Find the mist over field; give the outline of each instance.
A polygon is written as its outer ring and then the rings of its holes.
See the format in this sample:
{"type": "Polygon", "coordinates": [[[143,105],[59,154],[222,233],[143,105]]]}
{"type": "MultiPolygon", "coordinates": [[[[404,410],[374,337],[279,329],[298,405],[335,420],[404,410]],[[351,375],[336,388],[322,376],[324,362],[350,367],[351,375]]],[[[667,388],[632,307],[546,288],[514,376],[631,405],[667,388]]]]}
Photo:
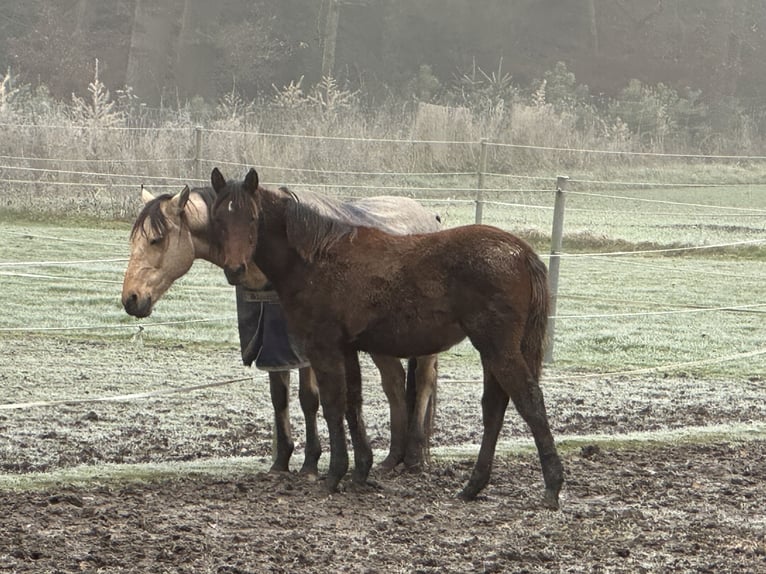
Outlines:
{"type": "MultiPolygon", "coordinates": [[[[0,287],[4,308],[0,324],[0,569],[16,572],[595,572],[752,572],[765,570],[766,297],[766,3],[755,0],[640,0],[633,2],[529,0],[209,0],[0,1],[0,287]],[[526,239],[549,267],[555,305],[549,318],[549,355],[541,380],[551,429],[564,461],[565,479],[560,512],[542,509],[540,464],[528,427],[510,404],[500,436],[492,479],[477,501],[465,503],[454,498],[469,476],[482,439],[482,363],[468,340],[439,355],[438,398],[430,464],[420,473],[375,471],[366,486],[344,481],[340,493],[328,493],[321,478],[298,474],[307,437],[293,372],[289,414],[295,448],[288,473],[267,473],[273,457],[274,411],[266,372],[241,365],[234,291],[214,264],[198,259],[141,320],[128,315],[120,302],[132,224],[142,208],[141,187],[157,196],[209,184],[213,167],[236,180],[255,167],[264,186],[319,192],[340,200],[378,195],[410,196],[438,214],[446,228],[483,222],[526,239]]],[[[365,423],[377,464],[390,447],[389,406],[370,358],[362,354],[365,423]]],[[[329,464],[328,431],[320,415],[321,474],[329,464]]]]}

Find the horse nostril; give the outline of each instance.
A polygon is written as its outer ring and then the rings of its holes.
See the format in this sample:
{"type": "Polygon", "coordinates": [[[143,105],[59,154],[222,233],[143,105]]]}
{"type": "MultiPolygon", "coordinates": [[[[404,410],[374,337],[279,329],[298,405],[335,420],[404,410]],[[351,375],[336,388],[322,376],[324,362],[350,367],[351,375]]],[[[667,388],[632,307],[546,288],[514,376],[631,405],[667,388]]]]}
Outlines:
{"type": "Polygon", "coordinates": [[[137,293],[131,293],[124,297],[122,302],[125,310],[130,314],[135,314],[137,311],[139,306],[137,293]]]}
{"type": "Polygon", "coordinates": [[[238,265],[226,265],[224,268],[224,273],[228,282],[233,285],[240,285],[246,272],[246,264],[240,264],[238,265]]]}

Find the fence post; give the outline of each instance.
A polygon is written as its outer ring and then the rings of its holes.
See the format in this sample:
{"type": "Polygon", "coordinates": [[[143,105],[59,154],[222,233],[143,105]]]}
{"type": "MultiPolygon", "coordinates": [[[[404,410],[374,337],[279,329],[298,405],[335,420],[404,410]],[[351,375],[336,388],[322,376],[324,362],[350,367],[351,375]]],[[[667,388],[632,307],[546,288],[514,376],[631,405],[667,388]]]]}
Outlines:
{"type": "Polygon", "coordinates": [[[475,224],[482,224],[483,208],[483,195],[484,181],[487,164],[487,139],[481,139],[480,144],[480,151],[478,172],[476,201],[475,220],[475,224]]]}
{"type": "Polygon", "coordinates": [[[202,136],[202,126],[195,126],[195,149],[193,163],[193,169],[194,177],[197,181],[201,179],[201,158],[202,136]]]}
{"type": "Polygon", "coordinates": [[[562,244],[565,203],[565,189],[569,178],[565,176],[558,176],[554,207],[551,241],[551,248],[548,274],[550,294],[550,315],[548,319],[548,339],[544,359],[544,363],[553,363],[554,336],[555,332],[555,317],[557,310],[557,296],[559,280],[560,256],[562,244]]]}

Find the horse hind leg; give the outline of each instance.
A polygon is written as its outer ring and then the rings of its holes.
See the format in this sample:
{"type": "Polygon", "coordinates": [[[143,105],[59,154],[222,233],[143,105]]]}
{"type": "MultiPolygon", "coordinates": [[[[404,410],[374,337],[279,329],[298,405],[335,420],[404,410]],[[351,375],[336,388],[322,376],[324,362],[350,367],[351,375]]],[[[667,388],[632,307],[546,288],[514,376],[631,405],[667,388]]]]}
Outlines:
{"type": "Polygon", "coordinates": [[[269,472],[287,472],[289,468],[289,461],[294,449],[289,416],[289,397],[290,371],[271,371],[268,373],[271,399],[274,410],[274,443],[272,447],[273,462],[269,472]]]}
{"type": "Polygon", "coordinates": [[[306,443],[304,455],[304,463],[299,473],[314,477],[318,476],[318,462],[321,455],[321,445],[317,425],[317,416],[319,408],[319,393],[314,372],[310,367],[299,368],[299,399],[305,421],[306,435],[306,443]]]}
{"type": "Polygon", "coordinates": [[[541,464],[545,486],[545,494],[544,503],[549,509],[559,509],[559,493],[564,481],[563,466],[559,457],[549,425],[542,391],[537,380],[530,371],[524,359],[520,355],[516,354],[506,362],[504,366],[493,369],[499,382],[509,395],[519,413],[529,427],[536,445],[541,464]]]}
{"type": "Polygon", "coordinates": [[[409,471],[419,471],[430,462],[430,444],[435,416],[437,381],[437,354],[410,359],[408,366],[407,395],[408,425],[407,438],[404,463],[409,471]]]}
{"type": "Polygon", "coordinates": [[[481,402],[482,406],[482,420],[484,429],[480,451],[469,481],[459,495],[463,500],[473,500],[484,487],[488,484],[490,476],[498,437],[503,425],[505,412],[509,401],[509,397],[485,363],[484,368],[484,388],[481,402]]]}
{"type": "Polygon", "coordinates": [[[389,471],[395,468],[405,457],[405,447],[407,439],[408,415],[405,394],[405,373],[400,360],[394,357],[372,354],[371,358],[381,374],[381,383],[389,404],[390,420],[390,432],[391,436],[388,455],[379,465],[382,470],[389,471]]]}

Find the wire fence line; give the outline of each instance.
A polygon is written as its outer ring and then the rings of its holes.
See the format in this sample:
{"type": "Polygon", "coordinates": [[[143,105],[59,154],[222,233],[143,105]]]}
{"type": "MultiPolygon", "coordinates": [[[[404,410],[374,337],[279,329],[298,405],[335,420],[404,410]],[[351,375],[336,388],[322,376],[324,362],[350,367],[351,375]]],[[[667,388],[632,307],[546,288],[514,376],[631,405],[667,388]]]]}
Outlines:
{"type": "MultiPolygon", "coordinates": [[[[272,162],[260,167],[274,179],[273,173],[290,174],[292,181],[266,184],[316,188],[335,193],[364,192],[406,193],[425,203],[454,206],[463,218],[472,205],[476,210],[476,220],[497,223],[511,210],[515,216],[521,211],[531,213],[545,224],[555,206],[551,200],[556,191],[555,177],[528,173],[502,172],[482,165],[477,153],[476,171],[416,170],[343,169],[330,165],[299,167],[272,162]],[[515,182],[538,182],[541,188],[513,189],[501,185],[515,182]],[[482,206],[493,207],[496,211],[479,213],[482,206]],[[392,185],[391,178],[399,178],[402,182],[392,185]]],[[[145,183],[158,189],[177,189],[184,183],[209,184],[204,178],[141,173],[140,166],[165,163],[191,175],[204,164],[248,168],[249,162],[215,159],[215,155],[196,148],[190,156],[174,158],[144,158],[122,157],[89,159],[73,158],[32,158],[15,155],[0,156],[0,182],[30,186],[71,187],[80,186],[90,189],[137,190],[133,200],[138,197],[138,183],[145,183]],[[76,166],[91,164],[98,168],[77,170],[76,166]],[[31,175],[26,179],[2,176],[24,174],[31,175]],[[29,167],[18,163],[33,163],[29,167]]],[[[567,214],[579,216],[582,222],[595,215],[605,218],[630,217],[637,212],[618,208],[633,202],[638,206],[665,205],[680,208],[678,213],[652,213],[652,217],[695,219],[749,218],[755,223],[766,211],[754,206],[710,204],[668,199],[669,193],[716,188],[761,193],[762,189],[753,183],[707,182],[628,181],[591,178],[570,178],[566,193],[573,201],[602,201],[597,207],[567,206],[567,214]],[[637,196],[593,191],[593,187],[636,188],[637,196]],[[662,189],[665,196],[662,200],[645,196],[646,188],[662,189]],[[679,212],[683,208],[689,209],[690,213],[679,212]]],[[[245,136],[266,140],[302,139],[312,142],[323,140],[347,143],[456,147],[477,150],[480,142],[306,135],[191,128],[171,129],[173,133],[200,133],[221,136],[245,136]]],[[[739,241],[717,241],[711,244],[581,253],[556,253],[556,258],[588,260],[600,263],[654,255],[687,253],[705,250],[762,246],[764,239],[748,239],[739,241]]],[[[644,156],[661,159],[761,161],[765,156],[720,156],[627,152],[509,144],[484,141],[483,145],[493,148],[589,155],[608,155],[618,157],[644,156]]],[[[92,265],[126,261],[126,259],[95,259],[63,262],[48,261],[0,262],[0,268],[15,270],[23,266],[92,265]]],[[[551,317],[565,320],[652,316],[663,313],[655,311],[633,313],[556,313],[551,317]]],[[[742,305],[701,305],[699,309],[667,313],[719,313],[737,309],[756,313],[758,304],[742,305]]],[[[13,276],[19,279],[50,281],[76,279],[53,274],[15,272],[13,276]]],[[[161,135],[162,129],[131,128],[127,130],[161,135]]],[[[666,304],[657,300],[642,302],[648,308],[666,304]]],[[[714,274],[700,268],[689,272],[702,276],[714,274]]],[[[716,195],[716,202],[729,199],[722,193],[716,195]]],[[[122,128],[105,128],[104,131],[127,131],[122,128]]],[[[565,300],[569,296],[565,292],[557,296],[565,300]]],[[[99,280],[113,285],[118,281],[99,280]]]]}
{"type": "MultiPolygon", "coordinates": [[[[50,157],[20,156],[0,155],[0,159],[4,160],[30,162],[47,162],[66,163],[107,164],[121,163],[126,164],[163,163],[178,162],[187,162],[191,160],[176,157],[172,158],[116,158],[112,159],[96,158],[72,158],[50,157]]],[[[5,165],[0,168],[11,168],[20,166],[11,166],[5,165]]]]}
{"type": "Polygon", "coordinates": [[[574,196],[596,197],[604,199],[611,199],[641,203],[648,203],[655,204],[705,208],[715,210],[731,210],[739,212],[738,215],[743,212],[755,215],[762,215],[766,214],[766,209],[760,209],[751,207],[745,208],[734,206],[727,206],[704,204],[652,199],[646,198],[612,195],[584,192],[569,190],[567,193],[574,196]]]}
{"type": "MultiPolygon", "coordinates": [[[[367,177],[432,177],[436,178],[453,177],[476,177],[479,171],[376,171],[304,168],[289,166],[269,165],[257,167],[264,171],[277,171],[312,174],[327,176],[333,175],[367,177]]],[[[173,158],[157,159],[149,158],[79,159],[0,156],[0,159],[13,159],[26,162],[120,164],[145,163],[175,163],[186,164],[195,161],[200,161],[214,166],[221,165],[249,168],[254,164],[211,158],[173,158]]],[[[11,165],[6,163],[0,165],[0,170],[10,170],[57,175],[71,175],[83,179],[91,177],[118,178],[143,180],[192,181],[206,182],[208,179],[165,176],[153,176],[141,173],[121,173],[113,171],[105,172],[35,167],[23,165],[11,165]]],[[[747,187],[762,192],[762,186],[756,183],[706,182],[687,183],[683,182],[599,180],[578,179],[571,179],[572,184],[597,184],[603,186],[629,186],[639,188],[737,188],[747,187]]],[[[481,172],[488,177],[534,181],[550,184],[556,178],[549,175],[528,175],[517,173],[486,172],[481,172]]],[[[487,191],[506,191],[551,192],[550,187],[544,187],[519,190],[506,187],[486,188],[487,191]]],[[[458,191],[476,191],[476,187],[447,187],[439,185],[434,188],[458,191]]],[[[633,197],[592,194],[616,199],[661,202],[661,200],[645,200],[633,197]]],[[[30,179],[26,180],[3,177],[2,181],[22,183],[39,183],[39,180],[30,179]]],[[[573,194],[586,195],[586,192],[569,191],[573,194]]],[[[55,185],[60,182],[46,180],[48,184],[55,185]]],[[[305,184],[305,182],[293,182],[293,184],[305,184]]]]}
{"type": "Polygon", "coordinates": [[[644,261],[637,261],[626,258],[601,257],[597,255],[592,255],[589,259],[605,263],[616,265],[631,266],[660,271],[664,273],[673,273],[686,276],[693,275],[704,277],[719,277],[729,279],[744,279],[752,281],[762,280],[761,276],[736,273],[715,271],[706,268],[682,269],[678,269],[673,265],[661,265],[653,263],[648,263],[644,261]]]}
{"type": "Polygon", "coordinates": [[[600,258],[614,256],[631,256],[651,254],[661,254],[687,252],[693,251],[723,249],[735,247],[750,246],[760,245],[766,243],[766,236],[762,239],[758,239],[717,244],[677,247],[626,251],[579,253],[561,253],[557,256],[564,258],[600,258]]]}
{"type": "MultiPolygon", "coordinates": [[[[173,127],[169,126],[144,126],[138,127],[59,124],[25,124],[2,122],[0,127],[6,128],[34,130],[66,130],[78,132],[139,132],[148,133],[179,132],[192,135],[196,132],[228,136],[233,135],[242,135],[254,137],[334,141],[360,143],[385,143],[409,145],[415,144],[476,146],[480,141],[470,140],[450,140],[406,138],[378,138],[271,132],[252,130],[236,130],[198,126],[173,127]]],[[[624,156],[638,156],[679,159],[712,160],[759,161],[766,160],[766,156],[756,155],[693,154],[622,150],[616,150],[522,144],[498,142],[485,139],[480,142],[492,147],[521,149],[537,151],[550,151],[583,154],[590,154],[624,156]]]]}
{"type": "MultiPolygon", "coordinates": [[[[725,249],[735,247],[758,245],[766,243],[766,237],[760,239],[714,244],[643,250],[619,251],[602,251],[587,253],[561,253],[558,257],[573,258],[607,258],[611,256],[632,256],[652,254],[687,252],[710,249],[725,249]]],[[[77,266],[117,262],[124,263],[128,261],[128,257],[115,257],[112,258],[69,260],[56,260],[38,261],[34,260],[14,261],[0,261],[0,267],[7,268],[22,267],[68,266],[73,265],[77,266]]],[[[40,239],[59,241],[69,243],[88,243],[66,238],[57,238],[49,236],[35,236],[40,239]]],[[[117,244],[105,244],[113,247],[117,244]]],[[[545,258],[550,255],[540,255],[545,258]]]]}
{"type": "MultiPolygon", "coordinates": [[[[692,307],[688,305],[670,305],[657,301],[636,301],[632,303],[655,308],[659,305],[670,306],[673,310],[632,312],[576,314],[561,314],[551,315],[550,319],[588,319],[595,318],[648,317],[660,315],[685,314],[727,311],[750,311],[766,307],[766,304],[712,306],[699,304],[692,307]]],[[[114,258],[110,259],[96,259],[80,260],[0,262],[0,268],[27,267],[51,267],[75,265],[82,267],[101,263],[127,262],[128,258],[114,258]]],[[[13,332],[64,331],[81,330],[85,331],[102,329],[124,329],[127,325],[117,325],[87,326],[78,327],[74,326],[59,327],[51,326],[0,328],[0,331],[13,332]]],[[[0,271],[0,276],[57,281],[66,280],[80,282],[83,278],[58,274],[42,274],[0,271]]],[[[140,328],[172,325],[181,326],[204,322],[217,322],[234,318],[231,317],[140,324],[140,328]]],[[[601,258],[610,255],[628,255],[641,254],[647,252],[621,252],[613,253],[581,254],[585,257],[601,258]]],[[[123,281],[90,278],[87,282],[114,285],[121,285],[123,281]]],[[[218,291],[230,291],[232,288],[209,286],[206,289],[218,291]]],[[[756,279],[756,276],[741,276],[740,278],[756,279]]],[[[718,245],[712,247],[721,248],[727,245],[718,245]]],[[[667,271],[667,267],[660,267],[663,271],[667,271]]],[[[715,275],[722,276],[722,274],[706,272],[715,275]]],[[[741,245],[742,242],[729,245],[741,245]]],[[[766,242],[765,238],[759,242],[766,242]]]]}
{"type": "MultiPolygon", "coordinates": [[[[151,391],[118,395],[94,397],[58,399],[43,401],[32,401],[16,403],[0,403],[0,411],[23,410],[69,405],[135,401],[180,394],[185,394],[230,385],[236,383],[252,381],[253,376],[228,379],[181,387],[163,388],[151,391]]],[[[681,362],[653,367],[601,373],[575,374],[543,376],[543,383],[547,381],[570,381],[605,378],[613,378],[658,373],[685,368],[736,361],[759,356],[766,354],[766,348],[751,351],[697,361],[681,362]]],[[[484,383],[482,379],[457,379],[438,377],[438,384],[471,384],[476,385],[484,383]]]]}
{"type": "MultiPolygon", "coordinates": [[[[134,173],[98,172],[0,165],[0,170],[9,169],[49,174],[55,176],[76,176],[77,181],[23,179],[7,177],[0,178],[5,184],[39,185],[58,187],[76,187],[98,189],[106,187],[110,189],[134,189],[137,193],[142,183],[157,189],[177,189],[184,184],[195,183],[207,186],[207,180],[199,180],[186,177],[156,176],[134,173]],[[88,181],[89,178],[130,179],[132,183],[88,181]]],[[[321,182],[278,182],[264,181],[264,185],[283,185],[297,189],[304,187],[341,191],[353,190],[377,193],[402,193],[417,197],[419,201],[430,203],[437,202],[460,204],[470,203],[510,208],[552,210],[553,206],[487,199],[459,199],[448,194],[466,195],[476,193],[477,188],[468,186],[426,185],[397,185],[329,183],[321,182]],[[425,197],[424,193],[440,194],[440,197],[425,197]]],[[[766,209],[747,207],[705,204],[569,190],[567,195],[640,203],[704,209],[712,210],[717,217],[736,216],[761,217],[766,213],[766,209]]],[[[482,193],[512,194],[553,193],[552,189],[530,189],[484,186],[482,193]]],[[[326,170],[300,170],[328,175],[340,175],[352,173],[359,176],[378,175],[383,172],[350,172],[326,170]]],[[[627,210],[601,208],[593,212],[619,214],[629,214],[627,210]]],[[[444,174],[419,172],[410,174],[421,177],[440,177],[444,174]]],[[[696,214],[664,213],[668,217],[692,217],[696,214]]],[[[590,211],[579,207],[567,207],[568,211],[590,211]]],[[[449,176],[461,176],[466,174],[454,172],[445,174],[449,176]]],[[[640,185],[652,186],[657,184],[646,182],[640,185]]],[[[292,168],[271,167],[275,170],[292,168]]],[[[573,185],[581,182],[571,180],[573,185]]],[[[406,175],[400,173],[388,175],[406,175]]],[[[708,214],[698,213],[702,217],[708,214]]]]}
{"type": "Polygon", "coordinates": [[[96,403],[107,402],[121,402],[142,400],[176,394],[184,394],[252,380],[252,377],[242,377],[182,387],[166,388],[152,391],[111,396],[59,399],[44,401],[35,401],[19,403],[8,403],[0,404],[0,410],[26,410],[34,408],[96,403]]]}
{"type": "Polygon", "coordinates": [[[47,327],[43,326],[37,327],[26,326],[22,327],[1,327],[0,332],[17,333],[54,332],[59,331],[63,332],[80,331],[134,330],[138,333],[144,332],[147,328],[165,326],[186,326],[205,323],[219,323],[236,321],[236,315],[228,315],[219,317],[192,319],[169,321],[160,321],[126,324],[82,325],[58,326],[47,327]]]}
{"type": "MultiPolygon", "coordinates": [[[[0,332],[15,333],[60,332],[85,331],[132,330],[142,332],[152,327],[169,326],[183,327],[203,323],[213,323],[232,322],[237,320],[236,314],[222,317],[150,322],[144,322],[137,324],[72,325],[68,326],[46,326],[0,327],[0,332]]],[[[731,305],[715,307],[705,307],[677,309],[670,310],[614,313],[566,314],[548,316],[553,319],[562,319],[579,320],[600,318],[607,319],[633,317],[650,317],[666,315],[687,315],[716,312],[750,312],[763,313],[766,308],[766,304],[753,304],[749,305],[731,305]]]]}

